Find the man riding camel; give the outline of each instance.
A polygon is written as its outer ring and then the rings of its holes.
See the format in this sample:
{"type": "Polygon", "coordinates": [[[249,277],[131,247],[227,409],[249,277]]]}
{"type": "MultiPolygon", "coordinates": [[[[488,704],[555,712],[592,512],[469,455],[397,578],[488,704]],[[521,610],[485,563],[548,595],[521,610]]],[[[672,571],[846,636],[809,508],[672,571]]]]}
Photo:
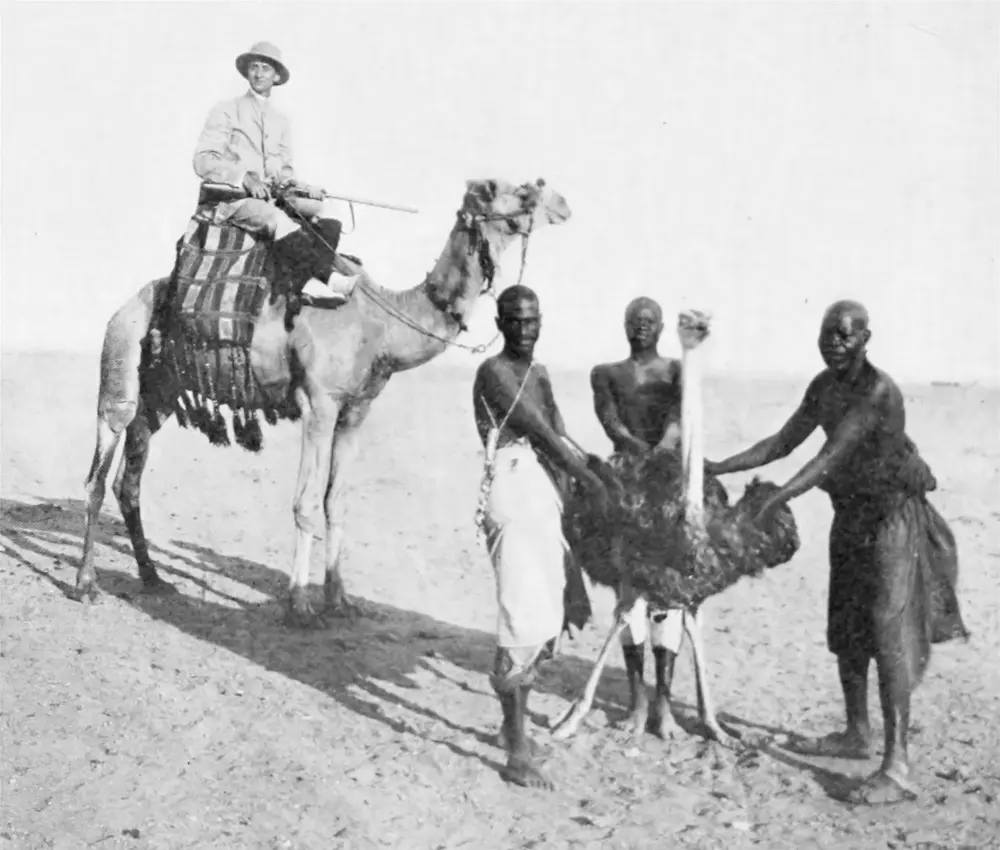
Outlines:
{"type": "Polygon", "coordinates": [[[272,105],[272,88],[289,82],[290,74],[276,45],[261,41],[236,58],[235,67],[251,86],[244,95],[218,103],[210,111],[196,145],[193,161],[194,171],[203,182],[200,208],[217,224],[230,224],[273,240],[278,273],[300,286],[303,282],[294,280],[298,268],[307,268],[306,259],[319,255],[328,261],[322,264],[326,285],[311,275],[302,291],[317,298],[350,298],[358,276],[347,277],[332,269],[342,224],[335,219],[322,217],[324,190],[299,181],[294,170],[289,120],[272,105]],[[279,195],[291,215],[274,202],[279,195]],[[234,197],[241,188],[247,195],[234,197]]]}

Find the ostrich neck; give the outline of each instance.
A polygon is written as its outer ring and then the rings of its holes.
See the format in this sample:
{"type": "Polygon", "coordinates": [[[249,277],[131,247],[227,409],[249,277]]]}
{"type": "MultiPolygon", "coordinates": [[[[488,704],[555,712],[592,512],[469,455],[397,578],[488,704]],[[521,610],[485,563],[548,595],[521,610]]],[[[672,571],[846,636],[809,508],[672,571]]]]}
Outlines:
{"type": "Polygon", "coordinates": [[[702,411],[701,364],[702,357],[699,347],[683,349],[682,360],[681,450],[682,454],[682,471],[686,504],[685,515],[689,523],[704,524],[704,456],[702,411]]]}

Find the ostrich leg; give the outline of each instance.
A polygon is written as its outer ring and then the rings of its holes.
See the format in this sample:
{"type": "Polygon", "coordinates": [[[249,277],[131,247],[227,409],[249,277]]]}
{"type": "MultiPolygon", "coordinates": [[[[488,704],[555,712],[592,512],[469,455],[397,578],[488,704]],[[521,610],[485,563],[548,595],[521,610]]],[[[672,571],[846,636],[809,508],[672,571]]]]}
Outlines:
{"type": "Polygon", "coordinates": [[[585,687],[584,692],[570,707],[567,711],[552,727],[552,737],[558,740],[566,739],[574,734],[592,706],[603,669],[610,657],[619,636],[626,627],[630,608],[616,613],[614,623],[606,638],[594,667],[585,687]]]}
{"type": "Polygon", "coordinates": [[[701,633],[700,615],[685,611],[684,618],[684,628],[691,642],[695,671],[699,717],[710,738],[730,749],[742,749],[744,745],[740,738],[723,729],[716,717],[714,706],[709,690],[704,646],[701,633]]]}

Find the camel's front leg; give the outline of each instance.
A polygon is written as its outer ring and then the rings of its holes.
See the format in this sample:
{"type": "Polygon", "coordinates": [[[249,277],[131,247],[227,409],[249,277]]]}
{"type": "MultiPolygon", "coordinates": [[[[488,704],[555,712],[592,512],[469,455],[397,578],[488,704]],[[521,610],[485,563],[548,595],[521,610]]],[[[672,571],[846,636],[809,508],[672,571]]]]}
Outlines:
{"type": "Polygon", "coordinates": [[[370,404],[355,404],[341,415],[333,443],[329,476],[324,503],[326,526],[325,591],[326,612],[339,616],[351,616],[363,613],[363,609],[348,598],[345,591],[340,566],[345,547],[346,477],[347,465],[356,456],[362,424],[370,404]]]}
{"type": "Polygon", "coordinates": [[[303,388],[296,389],[296,400],[302,413],[302,447],[293,508],[296,530],[295,550],[289,589],[288,610],[285,623],[295,628],[315,628],[322,625],[322,621],[313,607],[309,597],[309,579],[313,538],[320,528],[318,518],[322,500],[327,487],[336,423],[340,407],[337,402],[326,396],[311,398],[303,388]]]}

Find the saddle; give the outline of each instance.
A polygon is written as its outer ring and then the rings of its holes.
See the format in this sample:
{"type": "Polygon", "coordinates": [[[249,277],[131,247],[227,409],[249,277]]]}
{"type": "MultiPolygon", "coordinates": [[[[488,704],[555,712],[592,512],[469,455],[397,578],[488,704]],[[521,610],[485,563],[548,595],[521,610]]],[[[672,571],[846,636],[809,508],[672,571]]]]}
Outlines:
{"type": "Polygon", "coordinates": [[[187,229],[179,241],[167,308],[172,315],[173,329],[188,340],[204,346],[249,346],[252,342],[254,327],[270,289],[265,270],[270,244],[237,226],[216,224],[199,212],[192,216],[187,229]]]}

